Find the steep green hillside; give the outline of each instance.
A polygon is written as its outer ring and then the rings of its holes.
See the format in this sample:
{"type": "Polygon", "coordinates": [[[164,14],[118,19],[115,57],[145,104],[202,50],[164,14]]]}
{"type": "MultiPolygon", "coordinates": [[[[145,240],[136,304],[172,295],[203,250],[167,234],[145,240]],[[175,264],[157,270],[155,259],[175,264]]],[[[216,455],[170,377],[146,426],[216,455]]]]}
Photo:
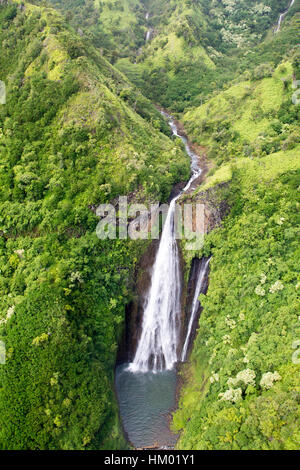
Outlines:
{"type": "Polygon", "coordinates": [[[130,298],[135,264],[146,244],[126,241],[99,241],[96,236],[97,218],[93,210],[99,203],[109,201],[121,194],[130,194],[134,200],[166,199],[174,183],[189,176],[189,163],[180,146],[158,131],[167,129],[155,108],[87,42],[75,35],[55,10],[26,3],[10,3],[0,5],[0,39],[2,46],[0,61],[1,78],[7,85],[7,105],[0,105],[0,210],[0,337],[6,347],[6,364],[0,366],[0,449],[50,449],[121,448],[126,445],[120,433],[112,384],[117,343],[124,316],[124,307],[130,298]]]}
{"type": "Polygon", "coordinates": [[[188,132],[198,144],[209,146],[209,157],[219,165],[234,158],[247,157],[260,157],[277,151],[291,149],[299,142],[298,122],[299,118],[299,107],[292,104],[293,86],[293,69],[291,56],[290,60],[283,62],[274,70],[271,64],[263,64],[256,67],[251,73],[247,72],[248,79],[244,76],[233,85],[225,91],[213,97],[200,107],[188,110],[183,117],[183,121],[188,132]]]}
{"type": "MultiPolygon", "coordinates": [[[[297,35],[290,31],[285,35],[288,39],[278,41],[271,32],[280,12],[286,8],[286,1],[267,0],[258,4],[253,2],[229,0],[217,1],[163,0],[153,0],[148,2],[149,19],[147,23],[151,32],[151,38],[140,51],[137,58],[129,60],[122,59],[117,62],[117,66],[139,84],[142,77],[144,82],[143,90],[152,100],[181,113],[187,106],[200,104],[206,96],[232,79],[239,69],[251,68],[257,59],[260,64],[271,49],[269,42],[275,43],[272,47],[274,61],[279,60],[292,44],[297,44],[297,35]],[[268,44],[260,43],[269,37],[268,44]]],[[[292,10],[297,11],[297,1],[292,10]]]]}
{"type": "Polygon", "coordinates": [[[94,45],[104,50],[107,56],[114,60],[116,57],[132,55],[137,48],[144,44],[146,32],[145,19],[146,10],[143,2],[138,0],[99,0],[50,0],[55,7],[65,12],[67,20],[74,26],[78,28],[81,35],[88,37],[93,41],[94,45]]]}
{"type": "Polygon", "coordinates": [[[296,0],[277,35],[272,32],[279,14],[287,7],[287,0],[143,0],[51,0],[52,8],[43,1],[1,0],[0,5],[0,80],[6,83],[7,101],[0,109],[0,339],[6,346],[6,363],[0,365],[0,449],[122,449],[127,447],[120,427],[112,380],[117,348],[124,321],[125,306],[132,298],[138,261],[147,246],[147,241],[97,240],[95,210],[100,203],[116,203],[118,195],[128,195],[133,202],[167,201],[174,184],[189,177],[189,163],[179,140],[170,140],[170,131],[153,102],[177,112],[192,140],[205,148],[212,167],[206,181],[185,199],[218,204],[225,201],[230,210],[220,226],[207,235],[202,252],[185,254],[188,265],[193,255],[212,255],[209,291],[201,300],[204,307],[192,355],[182,372],[185,383],[172,426],[181,432],[178,449],[299,449],[299,405],[300,391],[297,343],[300,339],[299,278],[299,198],[300,176],[299,107],[291,102],[296,79],[300,79],[298,39],[300,0],[296,0]]]}
{"type": "Polygon", "coordinates": [[[218,204],[225,200],[231,211],[220,226],[207,235],[203,251],[198,255],[212,255],[209,288],[206,296],[200,296],[203,309],[189,365],[183,371],[185,382],[178,411],[174,415],[173,428],[182,433],[177,445],[178,449],[299,449],[300,397],[299,351],[298,347],[300,336],[299,267],[300,203],[299,194],[300,182],[299,105],[292,104],[293,78],[299,78],[299,54],[292,50],[289,59],[274,70],[267,64],[254,69],[247,80],[238,82],[227,90],[215,96],[202,106],[185,114],[185,126],[197,142],[206,145],[210,156],[217,165],[203,184],[189,197],[199,202],[218,204]]]}

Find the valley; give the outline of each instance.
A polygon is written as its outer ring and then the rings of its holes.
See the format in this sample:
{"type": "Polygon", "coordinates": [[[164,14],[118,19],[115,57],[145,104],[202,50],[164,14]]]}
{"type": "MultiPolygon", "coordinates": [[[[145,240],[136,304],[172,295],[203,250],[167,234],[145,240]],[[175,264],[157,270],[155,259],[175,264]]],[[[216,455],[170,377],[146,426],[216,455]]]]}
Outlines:
{"type": "Polygon", "coordinates": [[[299,363],[295,346],[300,337],[299,305],[299,208],[300,162],[299,105],[294,99],[300,77],[299,38],[300,0],[265,0],[259,3],[231,0],[98,0],[37,1],[5,0],[0,2],[0,80],[6,84],[6,103],[0,105],[0,339],[5,344],[6,360],[0,367],[0,449],[118,450],[153,447],[187,450],[293,450],[299,449],[299,363]],[[170,203],[159,240],[109,238],[100,240],[96,233],[98,205],[107,203],[119,217],[118,196],[127,196],[130,206],[170,203]],[[177,241],[175,234],[175,207],[176,203],[204,206],[204,242],[192,249],[187,233],[177,241]]]}

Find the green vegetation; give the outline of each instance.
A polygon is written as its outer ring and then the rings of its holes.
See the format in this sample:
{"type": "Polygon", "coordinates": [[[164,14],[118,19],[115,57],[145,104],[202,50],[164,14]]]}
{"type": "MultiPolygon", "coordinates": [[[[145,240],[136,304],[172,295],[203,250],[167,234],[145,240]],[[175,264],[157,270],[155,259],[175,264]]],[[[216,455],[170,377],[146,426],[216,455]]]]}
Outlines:
{"type": "Polygon", "coordinates": [[[138,0],[122,0],[122,2],[115,0],[50,0],[55,7],[65,12],[66,18],[74,27],[78,28],[80,35],[93,41],[94,45],[102,50],[113,61],[118,57],[132,55],[134,50],[143,45],[146,33],[145,20],[145,8],[142,2],[138,0]]]}
{"type": "MultiPolygon", "coordinates": [[[[182,391],[179,406],[173,417],[173,429],[182,433],[176,447],[180,449],[255,450],[267,449],[286,450],[299,449],[300,441],[299,426],[300,422],[299,399],[300,395],[299,364],[292,358],[300,336],[299,267],[300,201],[299,197],[300,179],[299,106],[292,103],[293,80],[299,78],[298,53],[291,48],[288,58],[274,69],[269,63],[256,66],[245,81],[244,76],[227,90],[217,94],[200,107],[188,110],[184,117],[185,127],[197,143],[207,146],[208,154],[215,164],[207,179],[189,198],[206,203],[211,199],[214,190],[215,205],[225,200],[231,210],[221,225],[206,235],[204,247],[198,255],[212,255],[208,294],[200,297],[203,309],[190,361],[183,372],[186,384],[182,391]]],[[[187,252],[185,256],[188,264],[191,255],[187,252]]]]}
{"type": "MultiPolygon", "coordinates": [[[[237,73],[249,70],[261,63],[270,61],[275,67],[281,60],[285,53],[297,44],[297,31],[300,23],[292,15],[288,27],[275,37],[271,32],[280,11],[285,10],[286,2],[268,1],[258,4],[253,4],[246,1],[233,1],[216,2],[181,0],[166,1],[154,0],[148,3],[149,16],[148,27],[153,29],[152,39],[139,52],[138,57],[132,58],[123,71],[129,75],[133,69],[139,68],[140,74],[138,83],[140,87],[140,76],[144,82],[142,88],[145,94],[155,102],[181,113],[188,107],[200,105],[211,93],[221,89],[235,79],[237,73]]],[[[297,1],[293,8],[295,12],[299,6],[297,1]]],[[[285,24],[289,21],[287,17],[285,24]]]]}
{"type": "Polygon", "coordinates": [[[204,254],[212,254],[209,291],[206,296],[201,296],[203,310],[190,364],[185,372],[187,383],[182,392],[179,409],[174,416],[173,425],[176,431],[183,430],[177,448],[185,449],[298,449],[300,444],[299,425],[299,365],[292,362],[293,344],[300,336],[299,307],[299,208],[300,154],[299,148],[284,155],[275,154],[262,158],[259,162],[243,160],[243,164],[232,165],[232,182],[221,190],[221,194],[230,204],[231,210],[222,227],[213,231],[205,239],[204,254]]]}
{"type": "Polygon", "coordinates": [[[5,342],[7,353],[6,364],[0,367],[0,449],[57,449],[122,448],[127,445],[119,431],[117,408],[113,391],[113,375],[118,339],[123,325],[125,305],[130,299],[136,262],[145,247],[145,243],[98,240],[96,236],[97,217],[93,211],[99,203],[110,201],[120,194],[131,194],[135,201],[166,200],[174,183],[188,177],[190,164],[179,143],[173,142],[158,130],[169,131],[159,112],[115,69],[87,42],[83,42],[64,22],[61,16],[53,9],[37,7],[28,3],[21,10],[14,3],[0,6],[0,38],[2,45],[0,62],[1,78],[7,85],[7,104],[0,107],[0,206],[1,210],[0,223],[0,338],[5,342]]]}

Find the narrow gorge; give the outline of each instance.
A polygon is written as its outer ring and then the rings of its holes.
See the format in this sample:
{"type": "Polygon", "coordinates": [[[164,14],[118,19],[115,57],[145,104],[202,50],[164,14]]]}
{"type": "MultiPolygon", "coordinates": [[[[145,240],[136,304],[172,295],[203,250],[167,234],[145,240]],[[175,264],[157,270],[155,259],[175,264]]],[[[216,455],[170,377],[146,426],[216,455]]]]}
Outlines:
{"type": "MultiPolygon", "coordinates": [[[[177,439],[169,429],[170,414],[176,403],[177,371],[178,365],[186,360],[199,316],[200,304],[198,299],[200,294],[207,292],[209,259],[193,259],[189,285],[189,294],[183,300],[183,290],[187,290],[183,284],[182,263],[176,232],[176,203],[180,197],[190,190],[194,182],[200,177],[202,170],[199,164],[199,157],[192,148],[187,138],[181,133],[175,120],[168,113],[161,111],[168,122],[174,136],[181,139],[191,162],[191,177],[184,187],[170,202],[153,265],[148,267],[150,274],[150,285],[142,300],[143,308],[141,314],[142,322],[139,318],[140,327],[133,357],[128,356],[131,362],[119,363],[116,370],[116,388],[125,435],[134,447],[173,447],[177,439]],[[181,311],[186,309],[188,303],[189,308],[186,315],[181,311]]],[[[131,330],[138,327],[135,323],[129,330],[127,340],[130,344],[137,333],[131,330]]],[[[132,351],[132,345],[128,344],[127,348],[132,351]]]]}

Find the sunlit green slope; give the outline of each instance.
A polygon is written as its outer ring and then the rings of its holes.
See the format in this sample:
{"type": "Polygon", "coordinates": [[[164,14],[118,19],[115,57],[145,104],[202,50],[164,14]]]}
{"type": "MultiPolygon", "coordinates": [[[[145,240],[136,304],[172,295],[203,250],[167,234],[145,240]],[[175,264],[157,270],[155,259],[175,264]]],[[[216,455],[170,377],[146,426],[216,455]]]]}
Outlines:
{"type": "Polygon", "coordinates": [[[232,174],[228,184],[216,190],[216,200],[226,199],[232,209],[220,228],[210,233],[206,240],[204,253],[212,255],[209,287],[207,295],[201,297],[203,308],[197,336],[189,364],[183,372],[185,385],[181,394],[179,409],[174,415],[173,426],[176,431],[182,431],[177,447],[181,449],[298,449],[300,443],[299,426],[300,420],[299,397],[300,389],[299,376],[300,301],[299,256],[299,214],[300,146],[292,150],[267,156],[257,161],[248,160],[232,165],[232,174]]]}
{"type": "MultiPolygon", "coordinates": [[[[64,2],[51,0],[54,5],[64,11],[69,22],[79,29],[81,35],[92,39],[95,45],[133,81],[155,102],[180,112],[190,105],[199,105],[208,94],[234,78],[239,68],[252,68],[252,63],[266,61],[260,56],[271,54],[279,60],[290,45],[297,43],[297,33],[287,32],[284,39],[274,44],[260,47],[266,39],[272,43],[273,30],[279,15],[287,6],[286,0],[264,0],[260,3],[230,0],[219,1],[211,0],[124,0],[120,1],[100,0],[68,0],[64,2]]],[[[285,20],[286,24],[299,7],[297,0],[285,20]]]]}
{"type": "MultiPolygon", "coordinates": [[[[235,77],[239,70],[251,69],[256,61],[263,62],[262,55],[273,54],[274,61],[278,61],[290,46],[297,43],[297,34],[286,32],[284,40],[275,41],[275,45],[260,46],[270,35],[273,43],[273,29],[280,12],[286,8],[286,2],[267,0],[258,4],[244,1],[206,1],[174,0],[170,1],[153,0],[146,3],[149,15],[147,26],[150,33],[149,39],[139,51],[137,57],[118,60],[117,66],[133,80],[140,85],[151,99],[167,107],[180,112],[192,105],[198,105],[211,93],[235,77]]],[[[292,17],[298,7],[296,2],[290,14],[292,17]]]]}

